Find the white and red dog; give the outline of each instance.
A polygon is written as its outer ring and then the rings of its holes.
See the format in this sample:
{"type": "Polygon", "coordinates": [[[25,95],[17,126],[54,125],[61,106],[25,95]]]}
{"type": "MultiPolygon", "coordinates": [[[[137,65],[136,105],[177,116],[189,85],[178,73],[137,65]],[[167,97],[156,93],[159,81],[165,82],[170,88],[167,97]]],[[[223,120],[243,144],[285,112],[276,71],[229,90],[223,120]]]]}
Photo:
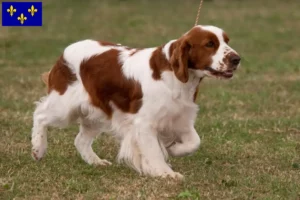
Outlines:
{"type": "Polygon", "coordinates": [[[198,26],[194,27],[177,40],[172,40],[161,46],[152,48],[138,49],[111,43],[91,40],[85,40],[74,43],[67,47],[50,72],[43,74],[43,79],[48,88],[48,95],[38,102],[34,115],[34,120],[32,132],[32,154],[34,159],[39,160],[44,156],[47,146],[47,134],[46,130],[48,126],[59,127],[65,127],[72,122],[80,122],[80,131],[75,140],[75,145],[84,160],[90,165],[111,165],[109,161],[99,158],[92,149],[92,143],[96,136],[104,132],[111,132],[120,140],[120,146],[118,160],[123,161],[140,173],[152,176],[182,178],[181,174],[173,171],[166,161],[168,156],[182,156],[195,152],[200,144],[200,138],[193,125],[199,108],[195,102],[199,83],[206,76],[230,78],[241,62],[238,53],[228,45],[229,39],[225,32],[219,28],[212,26],[198,26]]]}

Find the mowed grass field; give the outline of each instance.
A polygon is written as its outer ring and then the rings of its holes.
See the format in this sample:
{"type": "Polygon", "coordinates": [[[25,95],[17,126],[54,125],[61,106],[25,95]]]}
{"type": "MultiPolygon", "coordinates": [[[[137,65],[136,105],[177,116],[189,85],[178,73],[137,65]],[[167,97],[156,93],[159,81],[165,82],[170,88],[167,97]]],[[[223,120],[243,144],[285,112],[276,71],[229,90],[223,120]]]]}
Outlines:
{"type": "Polygon", "coordinates": [[[199,0],[166,0],[162,1],[146,0],[90,0],[86,1],[74,0],[47,0],[43,2],[44,16],[43,27],[0,27],[0,199],[186,199],[286,199],[295,200],[300,199],[300,14],[300,3],[296,0],[283,1],[279,0],[250,1],[242,0],[205,0],[200,18],[200,24],[211,24],[223,28],[231,38],[230,45],[242,55],[242,65],[232,80],[218,80],[207,77],[201,84],[197,101],[201,107],[195,126],[202,140],[201,148],[193,155],[181,158],[171,158],[173,169],[185,175],[185,180],[181,181],[145,177],[126,167],[115,162],[118,146],[110,136],[104,136],[96,140],[93,146],[98,155],[113,162],[111,167],[92,167],[82,161],[73,144],[78,128],[75,126],[62,130],[50,128],[48,136],[49,147],[45,158],[38,163],[31,159],[31,138],[32,116],[35,107],[33,103],[46,94],[45,87],[40,78],[40,74],[50,69],[67,45],[79,40],[88,38],[115,42],[134,47],[148,47],[157,46],[179,37],[193,26],[199,0]]]}

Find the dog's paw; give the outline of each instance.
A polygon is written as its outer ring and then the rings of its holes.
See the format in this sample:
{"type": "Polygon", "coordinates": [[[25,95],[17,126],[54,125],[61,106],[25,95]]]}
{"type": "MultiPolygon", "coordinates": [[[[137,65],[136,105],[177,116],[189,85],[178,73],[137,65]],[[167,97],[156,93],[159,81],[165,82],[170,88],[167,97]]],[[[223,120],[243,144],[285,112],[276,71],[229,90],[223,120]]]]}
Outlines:
{"type": "Polygon", "coordinates": [[[174,172],[175,176],[174,174],[174,177],[171,177],[179,180],[183,180],[184,178],[184,177],[181,173],[177,172],[174,172]]]}
{"type": "Polygon", "coordinates": [[[41,160],[44,155],[46,151],[46,149],[42,148],[33,148],[32,151],[31,155],[33,159],[37,161],[41,160]]]}
{"type": "Polygon", "coordinates": [[[170,171],[169,170],[161,173],[153,174],[151,175],[155,177],[166,178],[171,178],[176,180],[180,180],[184,179],[184,176],[178,172],[170,171]]]}
{"type": "Polygon", "coordinates": [[[94,165],[99,166],[107,166],[112,165],[112,163],[104,159],[99,159],[99,161],[95,162],[94,165]]]}
{"type": "Polygon", "coordinates": [[[97,166],[107,166],[112,165],[112,163],[104,159],[96,158],[98,159],[94,159],[88,162],[90,165],[97,166]]]}
{"type": "Polygon", "coordinates": [[[167,173],[162,175],[161,177],[164,178],[172,178],[178,180],[183,180],[184,178],[184,176],[178,172],[173,172],[171,173],[167,173]]]}

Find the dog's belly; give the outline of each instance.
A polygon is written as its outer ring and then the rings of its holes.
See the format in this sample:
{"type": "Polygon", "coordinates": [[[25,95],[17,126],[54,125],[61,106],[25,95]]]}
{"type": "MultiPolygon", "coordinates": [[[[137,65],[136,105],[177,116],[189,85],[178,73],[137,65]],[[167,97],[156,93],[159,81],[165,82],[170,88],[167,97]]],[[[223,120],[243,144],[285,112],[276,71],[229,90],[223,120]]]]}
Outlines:
{"type": "Polygon", "coordinates": [[[123,112],[112,104],[114,111],[112,118],[110,120],[107,116],[101,109],[97,108],[92,105],[88,103],[81,106],[81,111],[82,115],[81,120],[86,122],[95,128],[99,130],[99,133],[104,132],[111,133],[121,139],[123,138],[125,134],[128,134],[137,130],[141,127],[138,126],[148,126],[155,129],[157,133],[159,138],[165,145],[165,146],[169,146],[172,142],[176,141],[180,141],[180,134],[184,129],[193,124],[198,110],[198,106],[194,103],[184,104],[180,101],[174,101],[167,104],[163,103],[161,105],[155,104],[155,108],[153,103],[150,105],[145,103],[140,112],[136,114],[130,114],[123,112]]]}

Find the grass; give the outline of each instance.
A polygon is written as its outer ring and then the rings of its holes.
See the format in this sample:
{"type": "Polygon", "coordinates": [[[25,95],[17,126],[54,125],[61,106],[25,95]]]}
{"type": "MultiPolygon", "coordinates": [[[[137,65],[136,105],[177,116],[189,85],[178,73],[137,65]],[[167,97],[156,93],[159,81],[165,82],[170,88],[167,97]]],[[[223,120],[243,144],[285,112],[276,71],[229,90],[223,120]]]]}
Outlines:
{"type": "MultiPolygon", "coordinates": [[[[33,102],[45,94],[45,89],[40,79],[40,74],[50,68],[67,44],[82,39],[90,38],[120,43],[136,47],[148,47],[160,45],[183,34],[193,25],[199,0],[184,1],[180,0],[151,1],[125,0],[82,1],[77,0],[48,0],[43,2],[44,8],[44,27],[14,28],[0,27],[0,195],[0,199],[233,199],[300,199],[300,48],[299,44],[300,26],[300,4],[295,0],[282,1],[278,0],[253,1],[239,0],[206,0],[201,11],[200,24],[212,24],[223,28],[230,35],[232,47],[242,54],[242,66],[233,79],[229,81],[206,79],[201,83],[198,100],[200,111],[195,125],[202,139],[202,145],[196,154],[187,157],[170,159],[174,168],[185,175],[185,181],[164,180],[140,176],[132,170],[115,163],[110,167],[91,167],[84,163],[76,151],[73,142],[78,129],[74,127],[65,130],[51,129],[48,137],[49,147],[46,157],[41,162],[34,162],[30,156],[31,149],[30,136],[34,106],[33,102]]],[[[104,136],[95,141],[94,148],[98,155],[114,162],[117,152],[117,146],[110,136],[104,136]]]]}

